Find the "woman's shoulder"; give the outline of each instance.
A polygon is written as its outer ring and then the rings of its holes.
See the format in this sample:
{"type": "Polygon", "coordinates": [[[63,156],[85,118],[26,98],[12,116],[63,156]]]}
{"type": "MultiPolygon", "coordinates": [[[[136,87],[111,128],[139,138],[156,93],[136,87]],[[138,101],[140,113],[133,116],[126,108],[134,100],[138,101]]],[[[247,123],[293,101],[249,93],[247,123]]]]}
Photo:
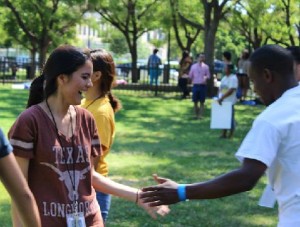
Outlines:
{"type": "Polygon", "coordinates": [[[80,124],[80,128],[81,128],[88,131],[93,132],[96,127],[96,122],[94,117],[90,111],[82,107],[78,106],[74,106],[76,113],[77,117],[75,118],[77,119],[76,121],[79,126],[80,124]]]}
{"type": "Polygon", "coordinates": [[[85,107],[80,106],[76,105],[78,106],[74,106],[75,109],[78,115],[81,116],[92,117],[92,116],[91,112],[84,108],[85,107]]]}
{"type": "Polygon", "coordinates": [[[11,127],[9,131],[9,134],[11,137],[12,133],[12,132],[20,134],[22,134],[31,130],[35,130],[39,126],[41,126],[45,124],[45,120],[42,116],[43,114],[43,110],[38,106],[40,105],[33,105],[25,110],[18,116],[16,120],[11,127]]]}
{"type": "Polygon", "coordinates": [[[41,113],[42,110],[41,107],[40,108],[38,104],[36,105],[34,105],[26,109],[22,112],[20,114],[18,118],[26,119],[29,118],[38,117],[41,113]]]}

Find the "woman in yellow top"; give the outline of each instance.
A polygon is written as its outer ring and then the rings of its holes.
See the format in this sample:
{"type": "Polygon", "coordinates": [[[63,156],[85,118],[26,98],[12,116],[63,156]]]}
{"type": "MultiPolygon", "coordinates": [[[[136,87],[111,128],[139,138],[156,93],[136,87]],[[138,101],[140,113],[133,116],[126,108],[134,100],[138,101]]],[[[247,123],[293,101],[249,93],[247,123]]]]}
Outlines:
{"type": "MultiPolygon", "coordinates": [[[[108,176],[108,166],[105,160],[106,156],[109,152],[115,136],[115,119],[114,115],[121,107],[119,100],[114,97],[111,92],[115,79],[116,74],[115,69],[115,64],[110,53],[102,49],[91,50],[91,56],[93,64],[93,73],[91,78],[93,86],[89,88],[85,95],[85,99],[82,100],[81,106],[91,112],[95,119],[98,131],[98,134],[101,139],[103,154],[95,163],[95,168],[97,172],[105,176],[108,176]]],[[[100,206],[102,216],[104,223],[107,219],[110,207],[111,195],[100,192],[97,192],[97,199],[100,206]]]]}

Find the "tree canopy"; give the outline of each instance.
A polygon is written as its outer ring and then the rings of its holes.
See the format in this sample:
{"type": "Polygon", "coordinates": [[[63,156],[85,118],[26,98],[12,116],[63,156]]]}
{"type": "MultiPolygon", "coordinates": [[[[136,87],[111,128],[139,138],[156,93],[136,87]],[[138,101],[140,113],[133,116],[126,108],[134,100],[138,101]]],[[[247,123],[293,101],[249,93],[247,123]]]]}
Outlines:
{"type": "MultiPolygon", "coordinates": [[[[120,54],[126,51],[130,53],[133,70],[133,82],[137,82],[136,69],[141,35],[153,30],[159,35],[159,39],[147,39],[155,47],[162,47],[170,44],[168,49],[173,53],[173,58],[185,49],[195,53],[205,51],[207,63],[213,68],[213,59],[220,56],[222,51],[229,50],[236,56],[245,48],[252,50],[269,43],[276,43],[285,46],[300,45],[300,0],[192,0],[188,1],[180,0],[170,0],[166,1],[158,0],[33,0],[0,0],[0,12],[2,19],[0,23],[1,46],[5,47],[16,44],[28,49],[33,58],[38,52],[40,67],[45,60],[46,54],[53,48],[62,43],[76,43],[76,35],[75,26],[86,20],[83,16],[86,11],[98,13],[101,17],[101,23],[107,23],[110,27],[103,39],[114,52],[120,54]]],[[[97,22],[89,23],[97,28],[97,22]]]]}

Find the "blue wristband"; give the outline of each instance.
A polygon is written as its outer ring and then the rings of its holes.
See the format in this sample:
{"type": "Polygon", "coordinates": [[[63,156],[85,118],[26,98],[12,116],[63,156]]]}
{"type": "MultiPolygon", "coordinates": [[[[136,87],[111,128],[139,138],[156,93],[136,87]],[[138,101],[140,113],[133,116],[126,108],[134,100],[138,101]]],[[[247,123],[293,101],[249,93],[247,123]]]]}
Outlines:
{"type": "Polygon", "coordinates": [[[187,200],[186,195],[186,185],[184,184],[179,184],[177,189],[177,193],[180,201],[185,201],[187,200]]]}

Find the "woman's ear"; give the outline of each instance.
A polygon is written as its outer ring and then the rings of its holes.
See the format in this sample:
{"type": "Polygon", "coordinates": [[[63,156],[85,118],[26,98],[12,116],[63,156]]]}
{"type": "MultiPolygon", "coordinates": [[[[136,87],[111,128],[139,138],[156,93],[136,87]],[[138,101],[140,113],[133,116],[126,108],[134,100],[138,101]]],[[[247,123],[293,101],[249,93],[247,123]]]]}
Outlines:
{"type": "Polygon", "coordinates": [[[57,78],[58,84],[63,85],[66,81],[67,83],[68,79],[67,75],[63,74],[60,74],[57,78]]]}
{"type": "Polygon", "coordinates": [[[91,77],[91,79],[93,83],[100,80],[102,73],[100,71],[96,71],[95,73],[94,71],[91,77]]]}

